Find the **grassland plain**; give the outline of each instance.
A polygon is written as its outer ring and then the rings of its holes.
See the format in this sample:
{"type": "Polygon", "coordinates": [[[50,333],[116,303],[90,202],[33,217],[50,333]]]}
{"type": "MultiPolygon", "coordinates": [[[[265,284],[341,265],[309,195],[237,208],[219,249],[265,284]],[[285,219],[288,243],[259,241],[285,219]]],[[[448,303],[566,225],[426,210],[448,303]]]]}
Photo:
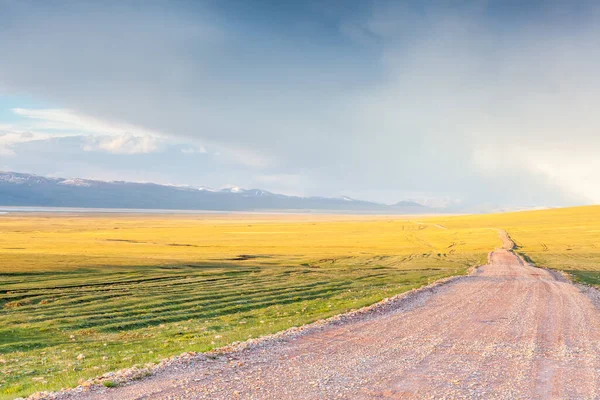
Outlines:
{"type": "Polygon", "coordinates": [[[8,214],[0,217],[0,397],[9,398],[76,385],[79,380],[121,368],[153,362],[186,351],[206,351],[229,343],[278,331],[358,308],[450,275],[463,274],[470,266],[482,264],[489,250],[500,245],[496,231],[488,228],[456,225],[449,229],[436,223],[421,222],[419,218],[346,216],[208,215],[195,216],[125,215],[24,215],[8,214]]]}
{"type": "Polygon", "coordinates": [[[600,284],[600,207],[573,208],[487,215],[422,217],[271,215],[142,216],[138,215],[0,215],[0,397],[10,398],[41,390],[48,390],[75,385],[81,379],[132,365],[149,363],[185,351],[202,351],[299,325],[357,308],[446,276],[464,273],[469,266],[483,264],[488,251],[500,246],[497,229],[507,230],[518,246],[517,250],[539,265],[564,270],[581,282],[600,284]]]}

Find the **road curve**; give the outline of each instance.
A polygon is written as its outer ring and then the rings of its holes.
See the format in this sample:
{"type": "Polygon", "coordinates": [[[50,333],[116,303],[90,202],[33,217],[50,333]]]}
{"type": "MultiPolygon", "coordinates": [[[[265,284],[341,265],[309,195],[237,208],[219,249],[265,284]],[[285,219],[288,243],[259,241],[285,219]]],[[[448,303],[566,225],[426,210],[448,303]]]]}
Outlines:
{"type": "Polygon", "coordinates": [[[557,273],[530,266],[508,249],[491,252],[489,264],[480,268],[472,275],[439,287],[431,294],[411,305],[338,325],[332,325],[302,336],[261,348],[255,348],[211,361],[193,363],[177,369],[169,368],[147,379],[119,388],[79,393],[76,397],[87,399],[439,399],[600,399],[600,311],[587,296],[557,273]]]}

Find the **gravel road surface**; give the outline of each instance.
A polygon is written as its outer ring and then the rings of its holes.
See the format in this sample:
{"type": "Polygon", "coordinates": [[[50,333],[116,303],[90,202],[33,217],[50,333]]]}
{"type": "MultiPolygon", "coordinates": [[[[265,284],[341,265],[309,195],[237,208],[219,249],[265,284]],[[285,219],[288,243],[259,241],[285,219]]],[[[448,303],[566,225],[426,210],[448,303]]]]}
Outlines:
{"type": "Polygon", "coordinates": [[[416,296],[409,296],[391,310],[369,313],[345,323],[327,325],[303,335],[273,342],[269,345],[232,353],[210,360],[204,358],[170,366],[146,379],[113,389],[101,388],[70,394],[68,398],[97,399],[458,399],[600,399],[600,311],[582,291],[555,272],[530,266],[510,250],[512,243],[505,237],[505,248],[491,253],[489,264],[478,269],[475,273],[416,296]]]}

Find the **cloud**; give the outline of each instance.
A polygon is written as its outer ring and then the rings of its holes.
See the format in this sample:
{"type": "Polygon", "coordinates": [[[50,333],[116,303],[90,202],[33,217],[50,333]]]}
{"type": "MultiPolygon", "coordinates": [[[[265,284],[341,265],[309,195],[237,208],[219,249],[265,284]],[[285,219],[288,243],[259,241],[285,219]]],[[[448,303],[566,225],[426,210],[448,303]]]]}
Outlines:
{"type": "MultiPolygon", "coordinates": [[[[539,193],[545,193],[545,204],[566,204],[574,202],[600,203],[600,171],[591,155],[600,150],[600,117],[592,106],[600,100],[600,86],[593,75],[600,58],[600,50],[594,44],[599,33],[598,8],[587,4],[585,15],[579,14],[569,5],[561,2],[561,19],[557,20],[550,9],[538,10],[540,14],[520,24],[512,20],[496,20],[486,17],[487,10],[474,3],[451,9],[427,1],[423,10],[386,3],[354,28],[378,39],[382,49],[381,56],[382,80],[380,85],[367,89],[361,96],[365,100],[357,116],[364,129],[370,128],[381,135],[381,143],[393,143],[392,137],[400,132],[411,132],[422,139],[424,145],[443,160],[451,155],[451,170],[459,174],[448,179],[458,190],[480,200],[508,193],[521,202],[539,201],[539,193]],[[565,22],[565,15],[577,22],[565,22]]],[[[427,151],[419,149],[416,153],[422,158],[427,151]]]]}
{"type": "Polygon", "coordinates": [[[4,141],[0,140],[0,156],[14,156],[15,154],[13,150],[11,145],[3,142],[4,141]]]}
{"type": "Polygon", "coordinates": [[[84,151],[104,151],[117,154],[140,154],[156,152],[160,149],[160,143],[157,138],[149,136],[135,136],[131,134],[125,134],[117,136],[97,137],[88,137],[87,142],[83,147],[84,151]]]}
{"type": "Polygon", "coordinates": [[[45,131],[58,131],[62,134],[68,133],[74,131],[78,134],[85,133],[121,136],[125,134],[141,136],[160,136],[160,133],[141,128],[127,123],[112,123],[105,120],[96,118],[68,109],[33,109],[15,108],[11,110],[16,114],[28,120],[27,126],[31,129],[45,131]]]}
{"type": "Polygon", "coordinates": [[[548,180],[567,193],[571,193],[588,203],[597,203],[600,198],[600,160],[597,156],[597,149],[593,146],[586,150],[578,143],[573,144],[548,142],[538,143],[525,143],[519,146],[505,146],[504,150],[498,150],[498,145],[478,148],[474,158],[478,166],[492,177],[503,172],[515,176],[524,171],[535,174],[541,180],[548,180]]]}
{"type": "Polygon", "coordinates": [[[4,124],[0,124],[0,156],[11,157],[16,155],[14,147],[21,143],[48,138],[47,135],[37,133],[35,134],[31,132],[15,129],[14,125],[4,124]]]}
{"type": "Polygon", "coordinates": [[[228,182],[244,186],[258,176],[297,176],[295,191],[313,194],[347,195],[385,201],[399,200],[406,196],[521,205],[560,204],[600,201],[598,170],[582,163],[600,149],[600,117],[593,106],[600,101],[600,83],[595,76],[600,54],[596,41],[600,33],[597,7],[583,2],[555,2],[506,13],[501,2],[370,2],[356,14],[334,10],[325,16],[312,14],[284,15],[286,24],[260,24],[205,5],[185,6],[179,3],[158,10],[155,2],[141,10],[124,1],[105,7],[84,4],[64,6],[57,12],[25,2],[9,3],[3,18],[18,18],[20,24],[3,24],[0,40],[0,52],[8,57],[0,66],[0,83],[13,92],[33,93],[71,110],[19,111],[25,117],[39,121],[31,127],[93,131],[114,136],[104,147],[128,147],[122,135],[151,136],[201,143],[218,154],[228,182]]]}
{"type": "MultiPolygon", "coordinates": [[[[175,135],[168,135],[124,123],[115,123],[88,116],[68,109],[34,109],[14,108],[10,111],[23,118],[16,123],[0,125],[0,133],[3,128],[7,136],[0,141],[1,150],[4,155],[15,155],[13,148],[15,143],[53,138],[82,137],[81,149],[86,152],[99,151],[116,154],[128,155],[157,152],[163,150],[167,144],[174,146],[181,146],[180,154],[203,154],[208,153],[207,147],[195,138],[179,138],[175,135]]],[[[231,163],[253,168],[261,168],[267,166],[271,161],[267,158],[247,149],[239,148],[232,144],[223,144],[215,143],[211,145],[213,152],[224,160],[231,163]]]]}
{"type": "Polygon", "coordinates": [[[113,123],[92,117],[67,109],[34,109],[14,108],[10,111],[23,118],[18,122],[4,127],[7,132],[0,141],[5,154],[14,155],[14,151],[9,147],[17,143],[26,141],[46,139],[52,137],[85,136],[85,142],[82,146],[83,151],[104,151],[117,154],[137,154],[154,152],[160,150],[161,134],[124,123],[113,123]]]}
{"type": "Polygon", "coordinates": [[[207,152],[205,148],[203,146],[199,146],[197,147],[186,147],[181,149],[181,153],[186,154],[204,154],[207,152]]]}

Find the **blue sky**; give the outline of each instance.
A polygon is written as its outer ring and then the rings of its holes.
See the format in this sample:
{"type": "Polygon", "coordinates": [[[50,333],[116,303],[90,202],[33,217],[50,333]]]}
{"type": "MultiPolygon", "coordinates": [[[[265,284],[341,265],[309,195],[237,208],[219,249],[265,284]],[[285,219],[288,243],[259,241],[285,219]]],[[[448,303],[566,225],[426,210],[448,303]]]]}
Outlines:
{"type": "Polygon", "coordinates": [[[475,207],[506,208],[599,203],[600,199],[599,116],[594,106],[600,99],[600,82],[596,77],[600,55],[600,8],[590,1],[213,1],[32,1],[0,0],[0,168],[56,176],[130,180],[218,187],[234,185],[301,195],[348,196],[391,203],[406,198],[438,205],[458,203],[475,207]]]}

